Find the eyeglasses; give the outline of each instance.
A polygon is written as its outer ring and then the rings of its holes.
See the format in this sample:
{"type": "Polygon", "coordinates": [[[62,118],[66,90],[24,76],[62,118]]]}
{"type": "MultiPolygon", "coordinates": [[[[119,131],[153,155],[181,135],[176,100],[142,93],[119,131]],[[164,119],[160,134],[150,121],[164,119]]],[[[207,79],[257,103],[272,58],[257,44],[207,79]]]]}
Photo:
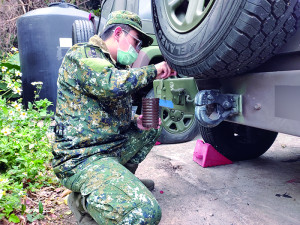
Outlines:
{"type": "Polygon", "coordinates": [[[141,50],[143,42],[139,39],[134,36],[127,31],[123,30],[124,32],[128,34],[137,41],[136,50],[139,51],[141,50]]]}

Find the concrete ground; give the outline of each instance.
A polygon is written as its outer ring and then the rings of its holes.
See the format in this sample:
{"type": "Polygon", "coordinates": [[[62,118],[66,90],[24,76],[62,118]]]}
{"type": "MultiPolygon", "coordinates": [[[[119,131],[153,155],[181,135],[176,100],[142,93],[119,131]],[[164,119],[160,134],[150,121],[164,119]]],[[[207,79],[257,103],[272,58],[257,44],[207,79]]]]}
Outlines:
{"type": "Polygon", "coordinates": [[[245,224],[249,225],[254,224],[300,224],[300,138],[287,135],[280,134],[271,148],[260,158],[253,160],[237,162],[230,165],[203,168],[193,161],[193,153],[198,137],[190,142],[179,144],[155,146],[147,158],[140,166],[136,175],[141,178],[151,178],[155,180],[156,187],[153,193],[161,206],[163,215],[160,225],[181,225],[222,224],[226,225],[245,224]]]}

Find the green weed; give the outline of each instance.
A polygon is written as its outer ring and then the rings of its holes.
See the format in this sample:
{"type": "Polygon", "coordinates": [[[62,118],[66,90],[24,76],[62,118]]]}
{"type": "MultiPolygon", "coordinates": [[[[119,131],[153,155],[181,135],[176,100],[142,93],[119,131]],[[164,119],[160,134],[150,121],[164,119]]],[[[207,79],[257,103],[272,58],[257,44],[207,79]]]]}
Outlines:
{"type": "MultiPolygon", "coordinates": [[[[34,102],[28,104],[28,108],[25,109],[20,98],[22,91],[21,73],[17,50],[13,48],[13,52],[6,58],[0,61],[0,220],[5,217],[11,222],[17,223],[20,222],[18,215],[26,213],[26,199],[29,198],[29,194],[36,191],[40,188],[57,182],[53,177],[49,163],[51,159],[51,145],[47,137],[49,130],[52,114],[46,110],[52,103],[45,99],[39,99],[39,93],[42,87],[42,82],[34,82],[32,87],[36,89],[34,102]]],[[[38,215],[29,214],[29,219],[33,220],[42,218],[42,206],[40,206],[38,215]]]]}

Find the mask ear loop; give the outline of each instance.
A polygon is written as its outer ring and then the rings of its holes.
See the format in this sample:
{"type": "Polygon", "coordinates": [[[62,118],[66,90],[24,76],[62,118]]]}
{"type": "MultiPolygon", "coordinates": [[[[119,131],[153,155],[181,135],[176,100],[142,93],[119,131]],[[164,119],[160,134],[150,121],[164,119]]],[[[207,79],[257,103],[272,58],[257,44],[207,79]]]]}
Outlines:
{"type": "MultiPolygon", "coordinates": [[[[128,52],[131,46],[133,50],[138,54],[137,50],[135,50],[137,49],[133,47],[132,44],[131,45],[127,39],[127,36],[125,36],[125,38],[127,42],[129,45],[128,50],[127,50],[128,52]]],[[[124,31],[124,33],[125,33],[125,32],[124,31]]]]}
{"type": "MultiPolygon", "coordinates": [[[[136,40],[137,42],[138,40],[138,43],[136,47],[137,48],[133,48],[137,51],[140,51],[142,47],[142,41],[139,39],[135,37],[128,32],[124,30],[121,28],[122,30],[122,32],[126,33],[136,40]]],[[[125,37],[128,44],[129,44],[133,47],[128,41],[127,38],[127,34],[125,37]]]]}

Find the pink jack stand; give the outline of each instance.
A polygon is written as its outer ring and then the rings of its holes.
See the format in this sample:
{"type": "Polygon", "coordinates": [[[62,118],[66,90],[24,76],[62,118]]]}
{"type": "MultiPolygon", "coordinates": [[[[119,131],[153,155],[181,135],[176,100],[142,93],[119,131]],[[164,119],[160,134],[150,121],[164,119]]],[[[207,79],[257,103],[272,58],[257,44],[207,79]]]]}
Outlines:
{"type": "Polygon", "coordinates": [[[207,143],[205,143],[201,140],[197,140],[196,145],[193,156],[193,161],[194,161],[203,167],[209,167],[221,165],[232,164],[233,162],[218,152],[217,151],[213,146],[207,143]]]}

